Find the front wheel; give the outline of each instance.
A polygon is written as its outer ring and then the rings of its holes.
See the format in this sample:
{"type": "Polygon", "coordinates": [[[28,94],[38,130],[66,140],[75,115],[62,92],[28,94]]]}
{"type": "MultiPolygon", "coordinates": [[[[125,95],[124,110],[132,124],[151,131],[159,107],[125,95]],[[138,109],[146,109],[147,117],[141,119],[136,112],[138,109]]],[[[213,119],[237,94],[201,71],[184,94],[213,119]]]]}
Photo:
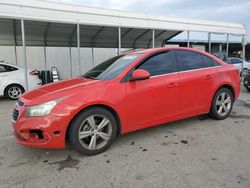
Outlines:
{"type": "Polygon", "coordinates": [[[76,117],[70,125],[68,134],[69,140],[72,146],[81,153],[87,155],[95,155],[101,153],[107,149],[112,143],[115,140],[117,131],[117,124],[115,119],[112,113],[104,108],[98,107],[93,107],[82,112],[76,116],[76,117]]]}
{"type": "Polygon", "coordinates": [[[232,93],[229,89],[225,88],[222,88],[218,90],[214,96],[211,107],[210,112],[210,117],[214,119],[221,120],[222,120],[228,117],[231,112],[233,105],[233,97],[232,93]]]}

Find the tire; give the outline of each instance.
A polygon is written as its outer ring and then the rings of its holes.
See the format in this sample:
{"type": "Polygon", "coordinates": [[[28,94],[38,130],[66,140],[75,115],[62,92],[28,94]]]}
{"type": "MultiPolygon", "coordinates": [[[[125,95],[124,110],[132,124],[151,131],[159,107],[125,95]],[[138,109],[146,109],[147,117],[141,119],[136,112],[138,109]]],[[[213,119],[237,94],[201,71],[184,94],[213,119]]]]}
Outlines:
{"type": "Polygon", "coordinates": [[[247,68],[243,68],[240,74],[242,76],[240,77],[245,77],[247,75],[248,71],[248,69],[247,68]]]}
{"type": "Polygon", "coordinates": [[[110,111],[100,107],[93,107],[79,113],[74,119],[70,125],[68,132],[68,138],[71,145],[79,152],[85,155],[95,155],[104,152],[112,143],[115,139],[117,134],[117,123],[113,115],[110,111]]]}
{"type": "Polygon", "coordinates": [[[225,119],[226,118],[230,115],[233,105],[233,95],[231,91],[229,89],[225,88],[220,88],[215,94],[213,98],[209,115],[212,119],[221,120],[225,119]],[[224,94],[224,98],[223,100],[223,96],[224,94]]]}
{"type": "Polygon", "coordinates": [[[16,100],[25,92],[24,88],[20,85],[16,84],[12,84],[12,85],[7,86],[4,92],[4,95],[10,99],[12,100],[16,100]]]}
{"type": "Polygon", "coordinates": [[[250,91],[250,86],[249,88],[250,84],[250,82],[249,84],[250,78],[248,74],[245,78],[244,76],[243,83],[244,87],[249,91],[250,91]]]}

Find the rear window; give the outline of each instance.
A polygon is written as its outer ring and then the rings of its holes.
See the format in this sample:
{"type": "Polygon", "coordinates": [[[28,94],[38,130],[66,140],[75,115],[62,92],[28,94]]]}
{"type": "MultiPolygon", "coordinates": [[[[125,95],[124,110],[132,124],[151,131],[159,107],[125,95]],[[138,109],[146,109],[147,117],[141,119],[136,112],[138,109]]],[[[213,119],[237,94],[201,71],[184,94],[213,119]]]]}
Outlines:
{"type": "Polygon", "coordinates": [[[0,64],[0,73],[5,72],[9,72],[13,71],[18,70],[17,68],[7,65],[0,64]]]}

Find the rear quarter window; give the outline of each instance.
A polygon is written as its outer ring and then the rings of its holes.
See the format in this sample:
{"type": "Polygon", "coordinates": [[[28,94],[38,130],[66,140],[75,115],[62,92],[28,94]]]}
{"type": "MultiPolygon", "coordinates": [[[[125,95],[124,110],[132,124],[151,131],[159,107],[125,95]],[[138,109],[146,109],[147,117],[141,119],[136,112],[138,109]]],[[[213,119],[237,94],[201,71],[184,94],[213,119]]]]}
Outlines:
{"type": "Polygon", "coordinates": [[[205,55],[202,55],[202,57],[206,67],[211,67],[218,66],[221,64],[217,62],[211,58],[205,55]]]}

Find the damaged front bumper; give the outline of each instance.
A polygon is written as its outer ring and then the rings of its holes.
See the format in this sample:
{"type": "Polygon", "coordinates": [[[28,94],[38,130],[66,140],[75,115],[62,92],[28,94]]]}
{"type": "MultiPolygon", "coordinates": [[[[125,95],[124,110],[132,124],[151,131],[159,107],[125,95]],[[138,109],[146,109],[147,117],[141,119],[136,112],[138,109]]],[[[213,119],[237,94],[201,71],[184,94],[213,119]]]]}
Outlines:
{"type": "Polygon", "coordinates": [[[14,130],[14,135],[16,139],[19,144],[32,147],[43,148],[65,148],[66,126],[67,122],[68,122],[66,117],[53,115],[48,115],[41,117],[26,117],[25,112],[25,107],[21,106],[16,103],[12,118],[12,123],[14,130]]]}

